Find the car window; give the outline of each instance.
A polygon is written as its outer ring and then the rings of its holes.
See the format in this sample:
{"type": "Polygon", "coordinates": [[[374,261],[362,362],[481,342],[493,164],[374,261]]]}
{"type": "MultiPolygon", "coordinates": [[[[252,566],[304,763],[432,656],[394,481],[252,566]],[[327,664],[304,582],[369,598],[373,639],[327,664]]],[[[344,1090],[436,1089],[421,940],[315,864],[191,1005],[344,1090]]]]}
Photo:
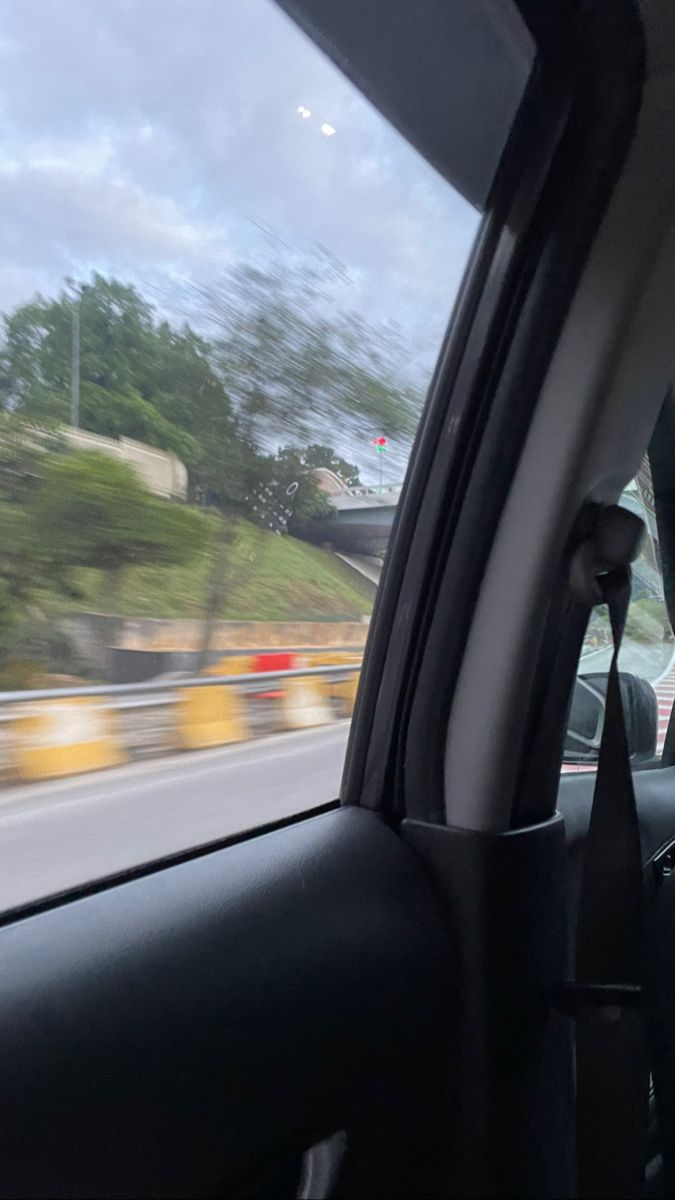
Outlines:
{"type": "MultiPolygon", "coordinates": [[[[409,454],[438,352],[482,215],[398,133],[271,0],[188,0],[0,3],[3,19],[1,201],[7,214],[0,277],[0,722],[3,769],[0,838],[0,908],[300,812],[335,798],[373,605],[409,454]]],[[[518,34],[521,48],[504,59],[524,87],[523,26],[507,6],[494,19],[489,45],[518,34]]],[[[489,162],[470,164],[486,190],[506,137],[503,114],[489,162]]]]}
{"type": "MultiPolygon", "coordinates": [[[[675,642],[665,601],[663,572],[649,459],[645,456],[640,471],[622,495],[620,504],[640,516],[644,523],[645,531],[639,555],[632,567],[631,600],[619,660],[620,669],[623,674],[624,700],[627,710],[639,707],[645,714],[645,726],[631,729],[642,737],[632,745],[634,765],[661,755],[675,696],[675,642]],[[648,718],[650,707],[653,711],[653,719],[648,718]]],[[[604,713],[604,686],[613,651],[611,631],[606,606],[599,606],[592,611],[583,645],[565,745],[563,773],[595,769],[604,713]]]]}

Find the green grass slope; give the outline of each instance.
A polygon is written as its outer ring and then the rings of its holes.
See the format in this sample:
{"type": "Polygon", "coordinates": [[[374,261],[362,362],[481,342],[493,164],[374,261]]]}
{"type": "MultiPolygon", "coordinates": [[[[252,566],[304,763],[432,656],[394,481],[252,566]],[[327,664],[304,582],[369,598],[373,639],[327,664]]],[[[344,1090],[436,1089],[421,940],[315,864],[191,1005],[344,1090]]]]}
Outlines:
{"type": "MultiPolygon", "coordinates": [[[[231,521],[233,539],[228,547],[220,618],[236,620],[280,620],[312,621],[357,620],[371,612],[375,593],[374,585],[331,553],[288,536],[281,537],[241,519],[231,521]]],[[[86,569],[80,572],[78,582],[83,594],[75,607],[84,610],[163,618],[194,617],[202,616],[211,563],[210,555],[206,553],[187,567],[130,567],[124,572],[118,596],[110,595],[110,581],[100,572],[86,569]]]]}

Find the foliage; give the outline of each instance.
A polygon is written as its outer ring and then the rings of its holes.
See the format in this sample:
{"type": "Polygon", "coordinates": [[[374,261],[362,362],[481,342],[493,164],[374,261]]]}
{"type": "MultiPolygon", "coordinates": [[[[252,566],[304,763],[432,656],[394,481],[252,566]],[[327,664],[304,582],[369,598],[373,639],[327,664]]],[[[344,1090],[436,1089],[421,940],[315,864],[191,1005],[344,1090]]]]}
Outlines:
{"type": "Polygon", "coordinates": [[[280,469],[285,469],[285,463],[301,472],[310,471],[317,468],[327,468],[337,475],[346,486],[351,487],[359,485],[360,481],[359,469],[357,465],[349,462],[339,455],[329,446],[313,443],[306,447],[296,446],[284,446],[277,452],[276,459],[280,469]]]}
{"type": "Polygon", "coordinates": [[[58,428],[50,428],[48,424],[35,425],[22,419],[18,414],[0,411],[0,501],[21,501],[33,489],[40,474],[45,451],[55,451],[64,448],[65,443],[58,428]]]}
{"type": "Polygon", "coordinates": [[[335,306],[331,290],[342,269],[324,250],[309,256],[284,257],[264,268],[238,264],[217,284],[193,288],[190,295],[196,312],[209,319],[214,329],[213,358],[240,419],[243,439],[251,446],[262,446],[265,442],[308,441],[314,432],[333,437],[339,419],[342,438],[363,440],[363,428],[385,429],[391,438],[412,439],[423,400],[416,388],[402,383],[405,350],[398,330],[372,328],[362,318],[335,306]]]}
{"type": "Polygon", "coordinates": [[[106,455],[87,451],[46,457],[40,480],[28,503],[27,509],[36,536],[49,547],[56,565],[63,569],[79,566],[97,567],[113,573],[133,563],[179,564],[189,562],[209,538],[209,519],[197,510],[182,507],[157,499],[147,491],[129,466],[106,455]]]}
{"type": "MultiPolygon", "coordinates": [[[[105,581],[106,603],[120,606],[119,579],[123,572],[183,572],[199,611],[237,611],[241,617],[296,615],[291,593],[308,594],[299,569],[273,581],[243,554],[237,535],[222,532],[237,511],[253,515],[252,498],[267,486],[284,506],[290,484],[297,483],[290,507],[297,516],[328,516],[333,510],[311,474],[314,467],[328,467],[351,485],[359,482],[358,468],[338,451],[365,442],[375,430],[404,445],[411,439],[421,404],[421,394],[409,383],[402,339],[393,327],[374,328],[348,310],[337,294],[352,285],[337,262],[321,249],[310,256],[296,253],[261,267],[235,266],[215,286],[183,289],[190,317],[180,328],[161,318],[136,288],[95,273],[86,284],[68,280],[57,298],[37,297],[4,315],[0,352],[0,661],[30,625],[29,641],[49,642],[43,627],[45,603],[77,603],[83,576],[105,581]],[[199,510],[169,505],[148,494],[130,469],[110,457],[89,452],[67,453],[59,430],[69,422],[73,327],[80,316],[80,425],[108,438],[126,436],[177,454],[188,467],[192,499],[225,515],[223,523],[199,510]],[[260,597],[251,590],[241,611],[236,591],[248,576],[257,578],[260,597]]],[[[322,569],[324,615],[368,612],[362,580],[341,589],[351,600],[342,602],[335,572],[322,569]]],[[[310,548],[296,549],[294,561],[310,572],[319,562],[310,548]]],[[[277,540],[259,530],[271,562],[277,540]]],[[[307,599],[307,612],[320,616],[321,605],[307,599]]],[[[162,611],[162,586],[157,584],[153,603],[162,611]]]]}
{"type": "Polygon", "coordinates": [[[0,667],[6,687],[5,668],[9,659],[15,658],[19,652],[19,640],[28,620],[34,616],[37,603],[43,591],[48,588],[53,594],[66,595],[70,590],[61,570],[55,567],[48,545],[41,540],[25,506],[6,496],[0,499],[0,667]]]}
{"type": "Polygon", "coordinates": [[[374,328],[336,302],[337,292],[346,288],[344,270],[326,251],[295,255],[259,267],[236,265],[215,285],[186,287],[183,301],[193,323],[177,328],[161,319],[135,288],[95,273],[86,285],[68,281],[58,298],[37,297],[6,315],[0,355],[0,408],[42,427],[68,423],[70,412],[72,334],[77,307],[80,327],[80,422],[83,428],[110,437],[126,436],[177,454],[188,466],[192,495],[218,507],[240,501],[269,476],[269,458],[282,446],[304,447],[302,456],[324,446],[326,460],[308,465],[329,465],[332,456],[339,472],[349,466],[329,444],[364,444],[370,430],[384,430],[390,439],[411,440],[421,405],[421,394],[406,381],[406,352],[399,331],[390,326],[374,328]],[[195,321],[212,333],[208,339],[194,331],[195,321]]]}
{"type": "Polygon", "coordinates": [[[153,311],[134,288],[95,274],[91,282],[77,292],[65,291],[54,301],[39,297],[4,317],[4,337],[0,360],[0,399],[5,409],[39,424],[69,421],[70,410],[72,330],[76,303],[80,309],[80,423],[85,429],[110,437],[127,436],[178,454],[190,468],[194,487],[238,494],[241,489],[241,461],[232,406],[210,363],[210,347],[190,329],[174,330],[166,322],[156,323],[153,311]]]}
{"type": "Polygon", "coordinates": [[[290,503],[294,517],[319,519],[332,516],[335,512],[327,496],[320,488],[312,470],[324,466],[337,474],[346,485],[353,486],[359,483],[359,472],[357,466],[348,462],[328,447],[316,443],[304,448],[297,446],[285,446],[266,460],[269,482],[276,486],[281,496],[286,495],[289,488],[297,487],[290,503]]]}
{"type": "Polygon", "coordinates": [[[628,611],[625,629],[625,639],[653,645],[657,645],[667,637],[670,627],[664,602],[646,597],[632,599],[628,611]]]}
{"type": "MultiPolygon", "coordinates": [[[[375,593],[374,585],[331,553],[291,537],[279,537],[242,518],[233,518],[228,522],[233,537],[228,547],[226,583],[216,612],[219,619],[237,620],[322,621],[358,620],[371,612],[375,593]]],[[[170,567],[133,565],[127,569],[119,605],[101,586],[101,573],[84,569],[75,573],[79,597],[60,604],[62,610],[82,609],[109,612],[120,611],[123,615],[200,619],[204,613],[204,596],[208,594],[217,543],[210,542],[189,565],[170,567]]]]}
{"type": "Polygon", "coordinates": [[[99,568],[107,580],[106,594],[117,603],[121,571],[133,563],[167,566],[188,564],[203,551],[213,537],[212,520],[200,510],[172,505],[150,495],[127,465],[95,452],[57,452],[31,429],[6,419],[3,425],[4,438],[0,437],[0,667],[5,678],[29,657],[67,661],[61,634],[47,620],[44,607],[56,598],[72,600],[78,599],[77,568],[99,568]]]}

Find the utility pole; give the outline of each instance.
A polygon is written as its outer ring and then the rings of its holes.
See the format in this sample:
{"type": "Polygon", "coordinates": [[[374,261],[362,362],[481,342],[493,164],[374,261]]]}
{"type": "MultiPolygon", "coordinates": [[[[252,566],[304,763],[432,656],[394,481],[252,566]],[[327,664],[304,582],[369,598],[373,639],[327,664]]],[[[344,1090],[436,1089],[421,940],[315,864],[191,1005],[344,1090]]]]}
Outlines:
{"type": "Polygon", "coordinates": [[[79,428],[80,381],[80,308],[81,298],[78,293],[73,307],[72,330],[71,382],[71,426],[75,429],[79,428]]]}

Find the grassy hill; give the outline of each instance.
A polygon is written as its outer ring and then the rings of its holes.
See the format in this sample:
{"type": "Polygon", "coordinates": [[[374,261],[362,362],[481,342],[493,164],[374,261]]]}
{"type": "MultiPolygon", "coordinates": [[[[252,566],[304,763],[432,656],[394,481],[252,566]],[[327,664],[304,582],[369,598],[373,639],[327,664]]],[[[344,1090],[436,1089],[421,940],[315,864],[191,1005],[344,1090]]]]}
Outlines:
{"type": "MultiPolygon", "coordinates": [[[[223,619],[244,620],[325,620],[358,619],[371,612],[375,589],[369,581],[330,553],[288,536],[281,537],[243,520],[232,520],[233,541],[228,549],[225,577],[224,600],[220,614],[223,619]]],[[[81,570],[78,582],[83,594],[75,605],[78,609],[159,618],[194,617],[202,615],[211,559],[205,554],[188,567],[131,567],[126,569],[117,598],[110,595],[108,578],[98,571],[81,570]]]]}

